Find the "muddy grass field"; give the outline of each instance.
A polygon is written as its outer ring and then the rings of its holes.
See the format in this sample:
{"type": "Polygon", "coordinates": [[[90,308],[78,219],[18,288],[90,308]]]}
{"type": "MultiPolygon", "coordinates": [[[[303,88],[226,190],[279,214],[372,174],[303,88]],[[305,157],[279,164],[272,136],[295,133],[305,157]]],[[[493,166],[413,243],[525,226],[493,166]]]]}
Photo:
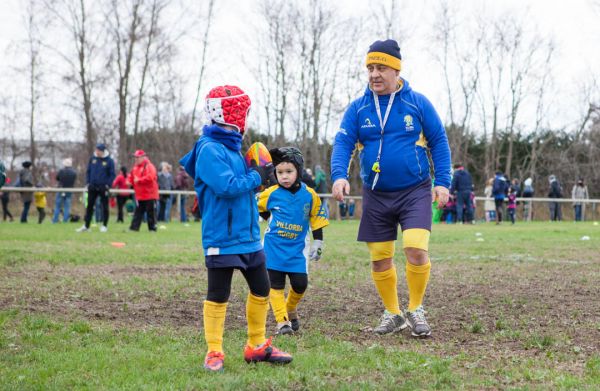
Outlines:
{"type": "MultiPolygon", "coordinates": [[[[235,275],[227,317],[225,339],[226,358],[224,374],[207,374],[201,368],[206,347],[202,335],[202,305],[207,285],[200,248],[200,225],[168,224],[157,233],[127,233],[122,225],[110,224],[108,233],[75,234],[72,225],[0,224],[0,389],[238,389],[252,387],[262,389],[600,389],[600,226],[590,223],[523,223],[515,225],[434,226],[431,244],[432,272],[425,304],[434,335],[426,340],[414,340],[407,332],[381,337],[371,334],[383,310],[371,280],[366,245],[356,242],[357,221],[334,222],[325,231],[325,258],[311,265],[309,289],[299,308],[303,329],[293,337],[275,337],[275,344],[293,353],[295,361],[289,366],[248,365],[241,359],[245,336],[245,299],[247,292],[242,276],[235,275]],[[126,243],[123,247],[112,246],[114,242],[126,243]]],[[[396,256],[402,305],[407,303],[403,259],[396,256]]],[[[274,333],[274,320],[269,314],[268,333],[274,333]]]]}

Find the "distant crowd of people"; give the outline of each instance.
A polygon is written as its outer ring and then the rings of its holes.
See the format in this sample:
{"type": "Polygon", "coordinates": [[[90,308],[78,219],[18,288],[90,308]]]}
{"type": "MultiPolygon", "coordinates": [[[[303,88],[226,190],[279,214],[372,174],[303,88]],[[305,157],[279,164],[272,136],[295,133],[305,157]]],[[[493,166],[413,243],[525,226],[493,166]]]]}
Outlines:
{"type": "MultiPolygon", "coordinates": [[[[93,216],[100,225],[100,232],[107,232],[109,219],[109,205],[117,208],[117,223],[123,223],[125,214],[130,212],[133,216],[129,229],[138,232],[142,221],[146,221],[150,231],[156,231],[156,221],[170,221],[172,205],[176,197],[166,194],[159,196],[158,190],[191,190],[191,180],[181,166],[175,176],[171,175],[172,167],[168,162],[161,162],[159,173],[143,150],[137,150],[133,155],[134,163],[130,172],[126,166],[121,166],[117,175],[114,162],[105,144],[99,142],[88,162],[85,174],[85,191],[81,200],[85,208],[84,224],[76,232],[89,232],[93,216]],[[118,190],[117,194],[112,198],[109,192],[110,188],[118,190]]],[[[19,193],[23,204],[20,220],[23,224],[27,222],[32,202],[38,211],[38,223],[42,223],[46,217],[47,200],[46,193],[42,191],[24,191],[19,193]]],[[[79,221],[80,217],[72,214],[73,191],[56,192],[51,223],[79,221]]],[[[46,175],[40,175],[40,180],[34,183],[31,161],[24,161],[14,183],[3,173],[3,183],[17,187],[37,187],[42,188],[50,185],[51,178],[46,175]]],[[[62,168],[55,174],[56,186],[65,189],[71,189],[75,187],[78,176],[71,158],[63,159],[62,168]]],[[[0,197],[2,201],[3,221],[15,221],[9,209],[10,192],[2,192],[0,197]]],[[[188,215],[186,207],[186,197],[180,197],[180,222],[188,222],[188,215]]]]}
{"type": "MultiPolygon", "coordinates": [[[[124,223],[126,214],[133,216],[129,230],[139,231],[142,221],[147,222],[149,231],[155,232],[157,222],[171,222],[171,211],[177,200],[176,196],[168,194],[158,194],[158,190],[193,190],[191,179],[185,171],[184,167],[180,166],[176,174],[172,174],[172,165],[167,162],[161,162],[158,171],[143,150],[138,150],[133,154],[134,162],[131,170],[126,166],[121,166],[117,174],[114,161],[104,143],[98,143],[88,162],[85,174],[85,186],[87,191],[83,195],[81,201],[85,209],[82,226],[76,232],[89,232],[93,218],[100,226],[100,232],[108,232],[109,207],[117,208],[117,223],[124,223]],[[111,196],[109,189],[116,189],[118,194],[111,196]]],[[[67,222],[77,222],[82,217],[72,214],[73,192],[56,192],[52,216],[52,223],[67,222]]],[[[46,192],[19,192],[23,206],[20,220],[23,224],[27,222],[32,202],[38,211],[38,223],[42,223],[46,215],[47,203],[46,192]]],[[[314,172],[309,168],[303,169],[302,182],[320,194],[328,193],[329,186],[326,173],[320,165],[316,165],[314,172]]],[[[63,159],[62,168],[55,174],[56,187],[67,189],[76,187],[78,173],[73,166],[72,158],[63,159]]],[[[43,178],[34,184],[31,161],[24,161],[17,177],[15,187],[44,187],[50,185],[51,179],[46,175],[39,175],[43,178]]],[[[187,205],[187,197],[179,197],[179,211],[180,221],[184,223],[188,222],[188,206],[192,217],[197,221],[201,219],[196,197],[193,204],[187,205]]],[[[3,221],[15,221],[9,209],[10,192],[1,192],[0,197],[2,201],[3,221]]],[[[353,217],[355,208],[354,200],[347,200],[344,204],[340,203],[340,214],[342,218],[353,217]]],[[[328,216],[329,212],[326,200],[320,198],[328,216]]],[[[5,184],[12,185],[11,178],[5,177],[5,184]]]]}
{"type": "MultiPolygon", "coordinates": [[[[192,190],[191,179],[180,165],[176,175],[172,175],[172,165],[167,162],[160,163],[158,172],[143,150],[137,150],[134,155],[134,165],[129,173],[127,166],[121,166],[116,176],[114,163],[105,145],[100,142],[87,165],[85,181],[87,190],[81,200],[85,208],[84,225],[76,231],[83,232],[88,231],[94,215],[102,233],[108,230],[109,205],[117,209],[117,223],[123,223],[126,213],[133,215],[130,230],[138,231],[142,221],[146,221],[150,231],[155,231],[157,222],[171,222],[171,211],[177,199],[174,195],[164,194],[158,196],[158,190],[192,190]],[[108,189],[122,190],[111,198],[108,189]],[[135,194],[130,194],[132,188],[135,194]]],[[[487,199],[483,203],[485,221],[500,224],[505,220],[515,223],[517,219],[517,198],[533,198],[535,191],[532,178],[525,179],[522,183],[517,179],[509,180],[501,171],[497,171],[494,177],[488,179],[483,193],[487,199]]],[[[474,224],[476,215],[475,190],[471,174],[462,164],[455,164],[448,203],[442,208],[433,207],[433,222],[474,224]]],[[[19,193],[23,206],[20,217],[21,222],[26,223],[32,203],[38,212],[38,223],[42,223],[46,217],[47,197],[44,191],[19,193]]],[[[73,192],[58,192],[55,197],[51,223],[76,221],[81,217],[71,214],[73,192]]],[[[2,184],[20,187],[44,187],[50,179],[43,177],[34,183],[31,161],[24,161],[14,183],[5,173],[2,184]]],[[[585,214],[585,201],[590,196],[583,178],[579,178],[571,189],[574,221],[583,221],[585,214]]],[[[314,172],[308,167],[303,170],[302,181],[320,195],[330,192],[326,174],[320,165],[316,165],[314,172]]],[[[55,175],[57,187],[67,189],[75,187],[78,175],[71,158],[63,159],[62,167],[55,175]]],[[[356,204],[354,198],[338,202],[338,212],[341,219],[354,218],[356,204]]],[[[549,188],[547,198],[564,199],[563,187],[555,174],[548,177],[549,188]]],[[[10,192],[0,192],[3,221],[15,221],[9,208],[10,192]]],[[[548,202],[549,217],[550,221],[562,221],[562,202],[548,202]]],[[[534,212],[531,201],[524,200],[522,204],[522,219],[531,222],[534,212]]],[[[180,222],[188,222],[187,197],[180,197],[179,210],[180,222]]],[[[189,210],[196,221],[201,218],[196,200],[189,210]]],[[[328,216],[328,204],[325,199],[320,198],[328,216]]]]}
{"type": "MultiPolygon", "coordinates": [[[[494,177],[487,179],[484,191],[486,199],[483,204],[485,221],[501,224],[503,220],[510,220],[511,224],[516,224],[518,198],[533,198],[535,191],[532,178],[525,179],[521,184],[517,178],[509,180],[501,171],[497,171],[494,177]]],[[[476,207],[474,186],[471,174],[460,164],[455,164],[449,201],[443,209],[436,212],[434,204],[434,222],[474,224],[476,207]]],[[[571,191],[574,221],[583,221],[585,214],[585,204],[584,200],[589,199],[589,192],[583,178],[579,178],[573,186],[571,191]]],[[[564,198],[563,189],[556,175],[548,175],[549,190],[545,198],[559,199],[564,198]]],[[[561,202],[555,201],[548,203],[549,220],[554,221],[561,221],[563,218],[561,202]]],[[[531,201],[523,200],[523,220],[532,221],[534,212],[531,201]]]]}

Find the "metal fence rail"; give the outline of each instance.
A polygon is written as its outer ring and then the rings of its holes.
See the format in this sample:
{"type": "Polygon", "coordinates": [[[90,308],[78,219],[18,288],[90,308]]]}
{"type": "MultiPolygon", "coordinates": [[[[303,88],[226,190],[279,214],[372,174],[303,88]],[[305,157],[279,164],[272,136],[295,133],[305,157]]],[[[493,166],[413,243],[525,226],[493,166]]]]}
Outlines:
{"type": "MultiPolygon", "coordinates": [[[[517,198],[518,206],[517,211],[522,213],[523,206],[530,203],[531,207],[533,220],[549,220],[549,213],[547,207],[549,203],[559,203],[563,205],[568,205],[577,202],[584,205],[583,215],[585,220],[596,220],[600,215],[600,199],[575,200],[568,198],[562,198],[558,199],[552,198],[534,197],[536,198],[517,198]]],[[[88,190],[84,187],[72,188],[65,188],[45,187],[41,188],[31,187],[14,187],[9,186],[0,188],[0,192],[13,192],[11,193],[32,192],[60,193],[67,192],[84,195],[82,194],[88,190]]],[[[318,194],[323,199],[327,201],[331,219],[340,219],[339,203],[333,199],[331,193],[318,194]]],[[[195,196],[195,191],[169,190],[159,190],[159,195],[174,195],[177,199],[177,203],[173,205],[180,205],[181,197],[195,196]]],[[[476,206],[476,218],[480,219],[484,218],[483,202],[488,201],[493,201],[493,198],[489,198],[477,196],[474,201],[476,206]]],[[[346,200],[355,199],[355,217],[360,217],[362,212],[362,196],[345,196],[346,200]]],[[[108,189],[111,195],[133,194],[135,192],[131,189],[108,189]]],[[[565,220],[573,220],[572,208],[565,208],[563,215],[565,220]]],[[[48,199],[48,207],[52,207],[55,204],[48,199]]],[[[179,208],[174,207],[172,210],[179,212],[179,208]]],[[[519,216],[519,219],[524,219],[525,216],[519,216]]]]}

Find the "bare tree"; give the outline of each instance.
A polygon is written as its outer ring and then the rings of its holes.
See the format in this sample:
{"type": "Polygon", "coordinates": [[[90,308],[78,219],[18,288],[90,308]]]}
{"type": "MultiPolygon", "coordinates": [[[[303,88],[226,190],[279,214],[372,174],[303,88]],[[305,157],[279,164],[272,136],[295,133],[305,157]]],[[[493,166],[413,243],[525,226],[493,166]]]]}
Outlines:
{"type": "Polygon", "coordinates": [[[115,67],[118,74],[118,82],[117,86],[118,96],[118,108],[119,112],[118,121],[119,161],[126,162],[131,149],[127,135],[127,116],[129,108],[129,87],[134,57],[134,50],[140,41],[141,9],[144,0],[133,0],[127,1],[124,6],[121,2],[115,0],[111,0],[110,7],[106,17],[110,33],[116,46],[110,60],[113,67],[115,67]]]}
{"type": "Polygon", "coordinates": [[[448,122],[446,126],[449,140],[453,153],[453,158],[457,161],[466,162],[468,155],[468,143],[470,135],[469,122],[471,118],[473,104],[480,79],[480,60],[483,32],[479,31],[469,34],[465,34],[468,44],[459,44],[461,32],[454,21],[458,20],[456,9],[452,9],[447,1],[441,1],[434,25],[434,35],[433,40],[438,43],[433,51],[433,56],[442,68],[448,104],[448,122]],[[439,51],[437,46],[442,47],[439,51]]]}
{"type": "Polygon", "coordinates": [[[191,121],[191,127],[192,133],[194,130],[197,106],[200,98],[200,93],[202,86],[205,71],[206,61],[206,57],[208,49],[209,43],[209,35],[213,18],[214,4],[214,0],[208,0],[208,8],[207,12],[206,19],[204,26],[202,42],[202,52],[199,67],[198,81],[196,91],[196,95],[192,112],[191,121]]]}
{"type": "Polygon", "coordinates": [[[146,85],[146,80],[154,53],[153,48],[156,43],[157,37],[159,33],[159,29],[158,25],[162,10],[166,7],[166,0],[152,0],[152,4],[149,11],[149,22],[148,31],[145,32],[146,43],[144,49],[139,87],[138,88],[137,101],[134,120],[133,131],[133,144],[136,145],[137,137],[139,131],[140,113],[143,105],[146,85]]]}
{"type": "Polygon", "coordinates": [[[55,0],[51,1],[45,0],[44,3],[46,8],[53,16],[68,32],[72,39],[72,48],[75,52],[63,51],[62,46],[52,48],[70,68],[70,73],[65,76],[64,80],[75,85],[80,92],[80,103],[85,124],[85,132],[86,150],[89,155],[93,152],[97,137],[97,130],[94,122],[93,107],[93,90],[94,84],[103,78],[92,70],[93,59],[97,54],[98,45],[97,40],[99,35],[98,30],[90,32],[90,11],[85,0],[55,0]]]}
{"type": "Polygon", "coordinates": [[[27,67],[26,67],[28,82],[28,99],[29,107],[28,111],[29,157],[33,165],[34,177],[37,172],[37,167],[36,162],[38,153],[36,140],[37,126],[37,114],[40,95],[39,86],[41,75],[41,27],[41,23],[37,18],[39,11],[34,0],[29,0],[24,11],[24,24],[27,36],[26,42],[27,48],[27,67]]]}

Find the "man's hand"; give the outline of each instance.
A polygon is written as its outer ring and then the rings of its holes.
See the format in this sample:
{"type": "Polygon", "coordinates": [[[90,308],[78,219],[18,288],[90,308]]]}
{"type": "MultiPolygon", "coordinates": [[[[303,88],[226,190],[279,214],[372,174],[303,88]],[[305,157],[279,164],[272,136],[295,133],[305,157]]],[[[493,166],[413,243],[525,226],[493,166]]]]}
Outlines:
{"type": "Polygon", "coordinates": [[[332,192],[333,198],[337,200],[338,201],[343,201],[344,199],[344,194],[349,196],[350,189],[350,185],[348,181],[348,180],[341,178],[335,181],[332,187],[332,192]]]}
{"type": "Polygon", "coordinates": [[[441,209],[445,206],[448,201],[449,197],[449,191],[446,187],[440,186],[435,186],[432,191],[432,204],[436,199],[438,202],[438,208],[441,209]]]}
{"type": "Polygon", "coordinates": [[[313,240],[310,251],[309,256],[311,261],[319,261],[321,258],[323,247],[323,241],[321,240],[313,240]]]}

